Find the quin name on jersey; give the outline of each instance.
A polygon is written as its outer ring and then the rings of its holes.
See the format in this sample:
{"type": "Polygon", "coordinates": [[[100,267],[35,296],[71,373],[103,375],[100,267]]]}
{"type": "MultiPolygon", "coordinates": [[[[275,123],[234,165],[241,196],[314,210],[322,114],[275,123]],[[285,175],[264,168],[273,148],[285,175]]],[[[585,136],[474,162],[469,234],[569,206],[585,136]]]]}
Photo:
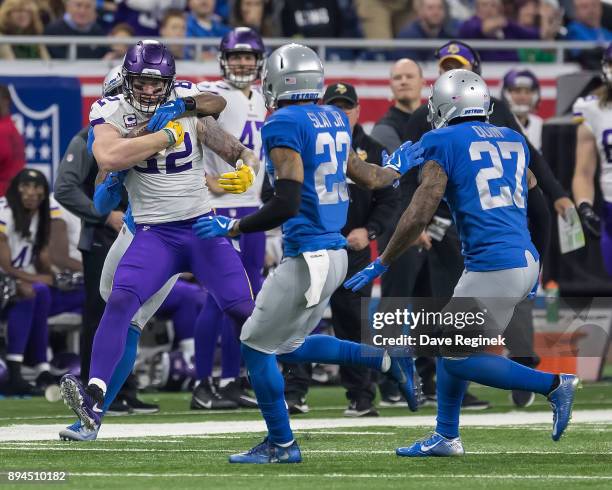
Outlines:
{"type": "MultiPolygon", "coordinates": [[[[160,223],[190,219],[211,211],[208,193],[204,177],[203,151],[197,135],[197,118],[193,116],[180,118],[185,134],[184,143],[153,155],[148,159],[135,165],[128,174],[124,183],[129,195],[133,215],[136,223],[160,223]]],[[[90,113],[90,123],[93,127],[105,123],[113,125],[124,138],[139,124],[147,121],[151,117],[136,110],[122,95],[100,99],[92,105],[90,113]]],[[[197,95],[200,91],[195,84],[187,81],[177,81],[168,100],[197,95]]]]}
{"type": "MultiPolygon", "coordinates": [[[[261,162],[263,155],[261,131],[267,112],[264,99],[259,86],[252,85],[250,97],[245,96],[242,90],[236,88],[223,81],[203,82],[198,84],[198,90],[205,92],[210,92],[223,97],[228,104],[218,118],[218,122],[224,130],[236,137],[243,145],[253,151],[261,162]]],[[[211,195],[211,205],[216,208],[253,207],[261,205],[260,193],[265,173],[264,165],[260,165],[256,180],[252,186],[243,194],[231,194],[211,195]]],[[[229,164],[209,149],[204,148],[204,153],[206,173],[213,176],[233,170],[229,164]]]]}
{"type": "Polygon", "coordinates": [[[600,184],[604,199],[608,202],[612,202],[612,106],[608,104],[602,108],[599,97],[592,95],[582,98],[578,98],[574,104],[573,109],[574,117],[579,121],[585,124],[591,131],[595,139],[599,155],[601,168],[600,177],[600,184]]]}

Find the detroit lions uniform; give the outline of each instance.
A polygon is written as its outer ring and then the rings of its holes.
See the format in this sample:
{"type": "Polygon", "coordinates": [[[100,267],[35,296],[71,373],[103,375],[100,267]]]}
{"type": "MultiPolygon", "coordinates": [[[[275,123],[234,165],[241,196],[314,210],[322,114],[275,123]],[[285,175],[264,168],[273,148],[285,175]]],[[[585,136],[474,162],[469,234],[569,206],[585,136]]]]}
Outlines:
{"type": "Polygon", "coordinates": [[[573,110],[574,114],[592,133],[595,139],[599,157],[600,167],[600,173],[599,182],[604,201],[602,213],[602,225],[601,246],[603,259],[608,273],[612,275],[612,105],[609,103],[602,107],[598,96],[592,95],[585,98],[580,98],[574,103],[573,110]]]}
{"type": "MultiPolygon", "coordinates": [[[[346,242],[340,231],[345,224],[349,202],[346,178],[348,157],[351,146],[351,129],[345,114],[334,107],[309,104],[289,106],[278,110],[267,119],[262,130],[263,147],[269,163],[269,155],[272,149],[278,147],[290,148],[301,155],[304,169],[304,179],[299,214],[282,224],[285,257],[273,275],[266,279],[256,301],[256,308],[242,329],[241,342],[261,352],[281,354],[291,352],[298,348],[319,322],[332,294],[345,278],[347,270],[346,242]]],[[[270,163],[267,170],[274,174],[270,163]]]]}
{"type": "Polygon", "coordinates": [[[528,187],[526,175],[529,158],[529,151],[524,137],[511,129],[475,121],[437,129],[425,134],[421,140],[424,150],[424,161],[435,161],[442,167],[448,177],[445,198],[449,205],[460,236],[465,265],[465,270],[454,290],[453,297],[475,297],[488,307],[496,328],[503,330],[507,326],[516,304],[527,296],[536,283],[539,270],[539,255],[530,238],[526,216],[528,187]],[[498,298],[493,301],[482,298],[498,298]],[[499,298],[510,298],[501,302],[499,298]]]}
{"type": "MultiPolygon", "coordinates": [[[[108,384],[122,352],[123,344],[110,348],[117,334],[116,326],[127,326],[138,309],[173,276],[181,272],[190,271],[215,299],[220,308],[241,325],[253,308],[253,301],[245,271],[235,251],[226,239],[200,240],[191,229],[197,218],[208,214],[211,208],[205,183],[202,147],[197,138],[197,117],[187,116],[180,119],[186,137],[181,145],[156,154],[130,169],[123,183],[128,191],[132,212],[136,226],[135,236],[118,264],[113,281],[113,288],[94,341],[90,377],[108,384]]],[[[125,137],[134,126],[149,119],[134,109],[122,95],[95,101],[90,114],[91,125],[110,123],[125,137]]],[[[200,91],[190,82],[177,82],[170,99],[195,95],[200,91]]]]}

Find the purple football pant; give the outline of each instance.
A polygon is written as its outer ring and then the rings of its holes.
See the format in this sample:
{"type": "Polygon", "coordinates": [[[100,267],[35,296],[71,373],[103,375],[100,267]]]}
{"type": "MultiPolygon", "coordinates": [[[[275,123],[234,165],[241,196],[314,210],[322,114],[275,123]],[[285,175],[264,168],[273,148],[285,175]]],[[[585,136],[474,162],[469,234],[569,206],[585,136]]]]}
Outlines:
{"type": "Polygon", "coordinates": [[[601,238],[600,243],[602,256],[607,273],[612,276],[612,202],[604,202],[602,208],[602,221],[601,238]]]}
{"type": "Polygon", "coordinates": [[[241,325],[255,308],[246,273],[237,253],[225,238],[201,240],[192,232],[192,226],[198,218],[188,220],[160,224],[138,225],[135,236],[120,262],[114,276],[113,287],[93,343],[90,379],[95,378],[108,385],[117,364],[123,354],[127,332],[131,319],[142,303],[152,296],[172,275],[183,272],[192,272],[200,284],[205,287],[223,311],[241,325]]]}
{"type": "Polygon", "coordinates": [[[28,364],[35,365],[47,362],[48,332],[48,317],[66,312],[81,312],[84,300],[84,288],[64,292],[41,283],[33,283],[32,286],[35,294],[35,298],[21,299],[14,304],[8,307],[4,316],[7,320],[7,359],[21,362],[25,360],[28,364]]]}
{"type": "MultiPolygon", "coordinates": [[[[214,355],[218,340],[221,335],[221,356],[222,378],[235,378],[239,376],[241,362],[240,351],[239,332],[242,324],[236,325],[232,318],[222,312],[217,304],[213,299],[209,298],[204,308],[198,317],[195,328],[195,360],[197,374],[199,379],[204,379],[212,375],[214,355]]],[[[263,232],[240,235],[239,241],[240,249],[239,254],[250,281],[254,296],[260,291],[263,282],[262,271],[264,266],[266,237],[263,232]]],[[[216,209],[216,214],[239,219],[255,212],[260,208],[254,207],[246,207],[242,208],[226,208],[216,209]]]]}

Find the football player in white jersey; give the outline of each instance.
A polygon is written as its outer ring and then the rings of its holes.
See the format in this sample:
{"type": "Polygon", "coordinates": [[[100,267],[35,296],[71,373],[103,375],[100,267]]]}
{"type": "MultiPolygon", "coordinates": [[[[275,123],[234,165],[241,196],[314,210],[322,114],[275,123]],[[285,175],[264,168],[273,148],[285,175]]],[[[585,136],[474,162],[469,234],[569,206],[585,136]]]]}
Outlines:
{"type": "Polygon", "coordinates": [[[577,100],[573,106],[574,115],[580,123],[577,134],[575,169],[572,184],[572,190],[583,225],[589,233],[596,237],[601,237],[602,254],[607,272],[612,276],[612,43],[610,43],[604,54],[602,65],[604,84],[595,94],[577,100]],[[603,225],[593,207],[595,188],[595,176],[598,158],[601,164],[599,182],[604,201],[602,211],[603,225]]]}
{"type": "MultiPolygon", "coordinates": [[[[261,160],[262,152],[261,131],[267,112],[260,86],[254,84],[260,78],[265,49],[261,38],[252,28],[238,27],[227,33],[221,41],[219,58],[222,80],[197,84],[200,90],[218,94],[226,100],[227,105],[217,120],[221,127],[236,137],[261,160]]],[[[239,380],[241,362],[239,336],[234,330],[234,322],[223,314],[213,298],[209,296],[195,330],[196,366],[199,382],[194,391],[191,403],[192,409],[226,409],[240,406],[252,408],[257,406],[255,398],[242,389],[239,380]],[[211,383],[214,355],[218,339],[221,334],[222,371],[218,391],[211,383]]],[[[216,214],[239,219],[256,211],[262,205],[260,196],[265,172],[264,165],[261,165],[254,184],[243,194],[230,193],[218,185],[218,175],[233,170],[224,160],[209,150],[204,151],[207,184],[211,193],[211,205],[215,208],[216,214]]],[[[254,296],[261,290],[266,238],[264,232],[241,235],[237,242],[241,259],[249,278],[254,296]]]]}
{"type": "Polygon", "coordinates": [[[57,382],[49,372],[50,367],[47,359],[48,337],[47,319],[50,315],[73,310],[82,306],[84,298],[83,291],[62,292],[55,288],[48,248],[50,229],[49,187],[45,176],[37,170],[24,169],[15,176],[0,203],[0,271],[17,282],[17,297],[1,313],[2,319],[7,320],[7,363],[9,370],[9,379],[6,385],[0,387],[0,393],[14,395],[41,395],[44,388],[57,382]],[[23,380],[20,370],[24,360],[38,371],[35,387],[23,380]]]}
{"type": "MultiPolygon", "coordinates": [[[[164,45],[156,41],[141,41],[127,51],[123,64],[123,94],[100,100],[93,104],[89,120],[94,129],[93,153],[102,171],[129,170],[123,182],[128,191],[136,229],[134,238],[118,265],[113,281],[113,288],[94,340],[89,383],[86,389],[75,376],[67,375],[62,379],[61,388],[63,399],[77,415],[86,428],[92,430],[99,426],[105,392],[117,365],[123,356],[130,321],[139,308],[174,275],[180,272],[191,271],[226,313],[240,326],[253,310],[253,300],[247,277],[236,251],[227,240],[199,240],[191,228],[197,218],[211,213],[202,160],[202,144],[215,137],[224,139],[224,135],[214,132],[209,118],[198,119],[197,115],[218,114],[225,106],[224,98],[211,94],[203,94],[189,82],[175,83],[175,66],[173,57],[164,45]],[[146,128],[154,133],[131,138],[127,137],[138,124],[148,121],[146,128]]],[[[260,164],[252,158],[253,169],[248,164],[237,165],[237,171],[220,180],[220,185],[245,189],[251,185],[260,164]]],[[[228,140],[220,142],[227,145],[228,161],[238,161],[245,147],[228,140]]]]}
{"type": "Polygon", "coordinates": [[[513,69],[506,74],[503,79],[502,95],[513,113],[519,122],[525,135],[535,148],[541,151],[543,119],[532,112],[536,109],[540,99],[540,87],[539,82],[534,73],[529,70],[519,70],[513,69]]]}

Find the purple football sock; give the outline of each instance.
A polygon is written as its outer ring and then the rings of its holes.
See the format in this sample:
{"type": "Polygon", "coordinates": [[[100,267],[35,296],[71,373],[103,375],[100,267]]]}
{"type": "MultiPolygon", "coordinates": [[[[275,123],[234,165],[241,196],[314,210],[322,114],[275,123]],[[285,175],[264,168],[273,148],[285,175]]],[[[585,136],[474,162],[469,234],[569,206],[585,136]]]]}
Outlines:
{"type": "Polygon", "coordinates": [[[131,319],[140,306],[140,301],[134,293],[121,289],[114,289],[109,297],[105,311],[95,335],[93,344],[90,369],[90,379],[95,378],[103,381],[108,386],[116,367],[124,352],[127,334],[131,319]]]}

